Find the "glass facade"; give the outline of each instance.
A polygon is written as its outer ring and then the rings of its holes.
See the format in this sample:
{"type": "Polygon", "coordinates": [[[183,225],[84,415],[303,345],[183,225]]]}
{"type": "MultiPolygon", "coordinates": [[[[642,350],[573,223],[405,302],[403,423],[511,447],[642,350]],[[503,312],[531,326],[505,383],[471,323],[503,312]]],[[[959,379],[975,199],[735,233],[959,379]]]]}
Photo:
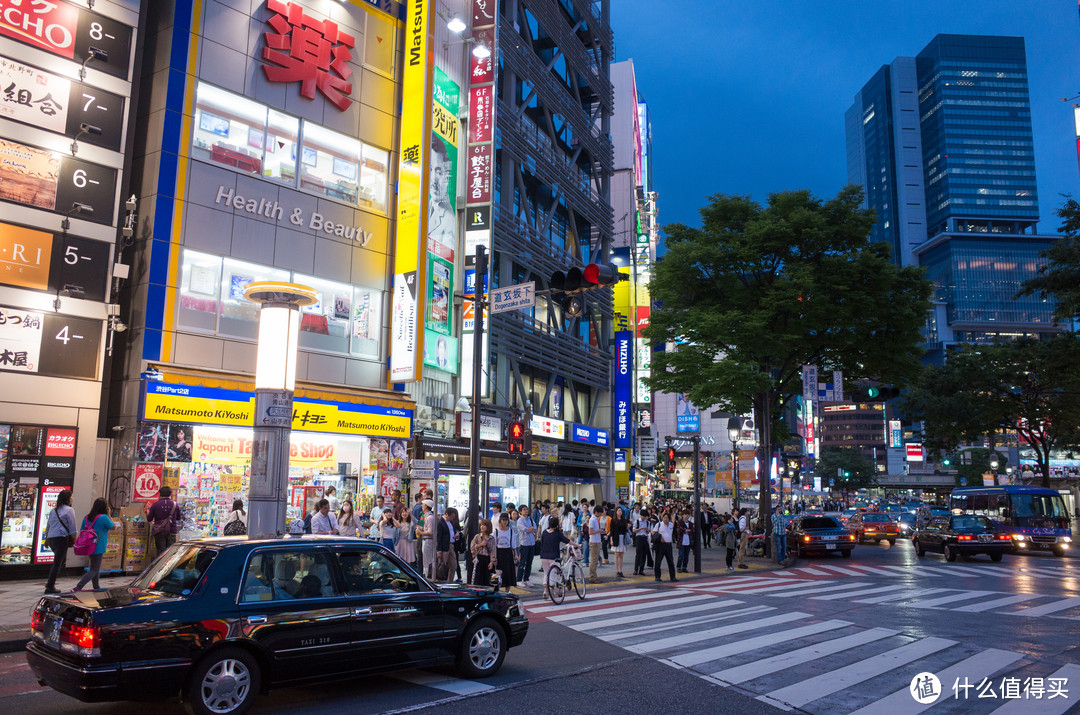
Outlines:
{"type": "Polygon", "coordinates": [[[990,237],[982,238],[951,236],[949,240],[919,256],[921,263],[927,270],[927,277],[936,284],[933,300],[947,303],[947,318],[950,325],[957,323],[988,323],[971,335],[984,335],[995,323],[1010,332],[1008,326],[1043,325],[1052,330],[1053,303],[1036,296],[1015,297],[1024,282],[1036,276],[1038,267],[1043,262],[1038,254],[1052,244],[1052,239],[1018,241],[1015,237],[998,241],[990,237]]]}
{"type": "Polygon", "coordinates": [[[846,118],[846,129],[849,151],[849,179],[863,184],[866,195],[866,205],[876,211],[878,219],[871,236],[871,240],[889,243],[895,256],[901,255],[897,229],[899,222],[895,179],[897,172],[895,161],[894,134],[890,96],[890,68],[886,66],[881,68],[863,88],[846,118]],[[856,152],[851,151],[852,146],[858,146],[860,150],[856,152]]]}
{"type": "Polygon", "coordinates": [[[938,34],[917,57],[920,114],[927,207],[927,228],[930,236],[946,231],[1016,232],[1036,223],[1039,216],[1024,41],[1023,37],[997,37],[938,34]]]}

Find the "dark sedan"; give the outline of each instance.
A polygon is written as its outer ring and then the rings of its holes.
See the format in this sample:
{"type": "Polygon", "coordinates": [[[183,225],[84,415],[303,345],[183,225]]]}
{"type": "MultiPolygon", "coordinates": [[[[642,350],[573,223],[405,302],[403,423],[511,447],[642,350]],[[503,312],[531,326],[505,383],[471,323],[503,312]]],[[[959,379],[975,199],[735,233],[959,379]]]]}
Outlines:
{"type": "Polygon", "coordinates": [[[171,698],[179,694],[196,713],[241,713],[250,707],[256,695],[273,687],[396,669],[453,664],[468,678],[483,677],[497,673],[509,648],[522,643],[529,625],[516,596],[483,588],[431,584],[383,546],[372,542],[332,537],[253,539],[206,539],[173,545],[128,587],[43,597],[33,611],[27,659],[40,683],[87,702],[171,698]]]}
{"type": "Polygon", "coordinates": [[[846,558],[850,557],[854,542],[854,536],[833,517],[821,516],[804,516],[794,521],[789,532],[789,549],[793,549],[799,558],[808,553],[819,553],[824,554],[839,552],[846,558]]]}
{"type": "Polygon", "coordinates": [[[1011,545],[1011,538],[1009,534],[996,532],[992,522],[985,517],[973,515],[938,516],[930,520],[926,527],[917,531],[913,539],[913,545],[918,556],[923,556],[926,551],[942,552],[947,561],[954,562],[959,555],[965,558],[978,554],[988,554],[993,561],[1000,561],[1011,545]]]}

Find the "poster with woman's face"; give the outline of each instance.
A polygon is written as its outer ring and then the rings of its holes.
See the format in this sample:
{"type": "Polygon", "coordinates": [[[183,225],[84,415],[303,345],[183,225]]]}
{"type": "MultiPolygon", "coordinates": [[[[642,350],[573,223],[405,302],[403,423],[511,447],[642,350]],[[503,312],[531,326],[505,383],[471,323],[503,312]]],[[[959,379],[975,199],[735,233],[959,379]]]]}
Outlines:
{"type": "Polygon", "coordinates": [[[167,426],[163,424],[143,423],[140,428],[138,443],[138,460],[146,462],[165,462],[167,435],[167,426]]]}
{"type": "Polygon", "coordinates": [[[407,455],[407,445],[405,440],[398,440],[390,440],[388,466],[387,468],[392,471],[403,470],[405,466],[407,455]]]}
{"type": "Polygon", "coordinates": [[[167,459],[171,462],[191,462],[192,447],[191,442],[193,425],[179,424],[173,424],[169,426],[169,433],[167,449],[167,459]]]}

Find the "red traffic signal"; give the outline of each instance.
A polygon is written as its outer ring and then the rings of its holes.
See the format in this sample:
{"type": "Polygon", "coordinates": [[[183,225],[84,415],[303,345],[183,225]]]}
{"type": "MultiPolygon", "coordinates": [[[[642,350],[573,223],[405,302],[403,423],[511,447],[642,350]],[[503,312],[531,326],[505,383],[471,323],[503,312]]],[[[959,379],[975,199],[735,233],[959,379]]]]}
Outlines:
{"type": "Polygon", "coordinates": [[[594,287],[610,285],[617,283],[622,279],[622,275],[615,266],[598,264],[593,263],[586,266],[583,272],[583,277],[586,284],[590,284],[589,287],[594,287]]]}
{"type": "Polygon", "coordinates": [[[674,447],[667,447],[667,471],[670,473],[674,473],[676,470],[676,451],[674,447]]]}
{"type": "Polygon", "coordinates": [[[514,421],[509,424],[508,433],[508,452],[514,454],[523,454],[525,450],[525,426],[523,422],[519,421],[514,421]]]}

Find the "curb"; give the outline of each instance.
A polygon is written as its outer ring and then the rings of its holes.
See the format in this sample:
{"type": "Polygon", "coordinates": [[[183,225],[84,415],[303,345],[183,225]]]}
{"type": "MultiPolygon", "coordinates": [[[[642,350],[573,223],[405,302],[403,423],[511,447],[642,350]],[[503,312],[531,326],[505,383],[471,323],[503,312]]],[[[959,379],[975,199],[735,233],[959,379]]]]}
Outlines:
{"type": "Polygon", "coordinates": [[[24,651],[30,637],[26,635],[27,628],[20,628],[19,631],[11,632],[4,632],[0,631],[0,654],[13,653],[24,651]]]}

